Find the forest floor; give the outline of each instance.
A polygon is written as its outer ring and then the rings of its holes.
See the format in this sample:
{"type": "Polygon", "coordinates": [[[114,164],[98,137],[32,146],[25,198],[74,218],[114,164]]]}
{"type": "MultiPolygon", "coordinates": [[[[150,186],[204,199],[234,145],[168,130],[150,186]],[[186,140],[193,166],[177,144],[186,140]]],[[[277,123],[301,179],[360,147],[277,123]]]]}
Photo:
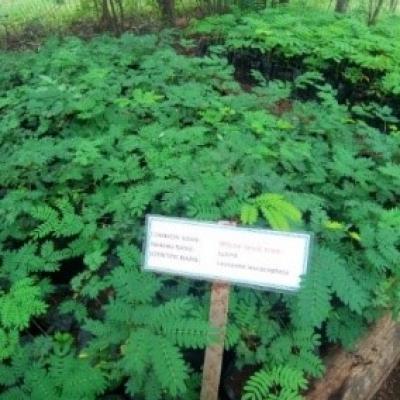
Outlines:
{"type": "Polygon", "coordinates": [[[372,400],[400,400],[400,363],[392,372],[388,379],[384,383],[379,391],[372,400]]]}

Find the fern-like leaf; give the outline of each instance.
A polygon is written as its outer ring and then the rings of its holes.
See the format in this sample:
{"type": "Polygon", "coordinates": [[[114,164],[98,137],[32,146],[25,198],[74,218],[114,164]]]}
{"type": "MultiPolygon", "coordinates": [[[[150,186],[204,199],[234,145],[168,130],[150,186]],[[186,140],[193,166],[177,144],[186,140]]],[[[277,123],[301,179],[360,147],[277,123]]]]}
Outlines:
{"type": "Polygon", "coordinates": [[[257,372],[248,380],[244,388],[244,395],[242,396],[242,400],[276,400],[280,399],[291,400],[300,400],[303,398],[299,395],[299,391],[307,387],[307,382],[302,372],[285,366],[277,366],[270,369],[264,369],[257,372]],[[276,394],[277,391],[280,394],[276,394]]]}
{"type": "Polygon", "coordinates": [[[306,327],[313,326],[318,328],[328,316],[331,309],[330,299],[331,301],[331,291],[325,275],[321,269],[314,269],[316,270],[311,270],[307,276],[303,278],[301,289],[298,295],[298,306],[296,319],[300,320],[300,324],[306,327]]]}
{"type": "Polygon", "coordinates": [[[152,361],[155,374],[161,385],[171,396],[176,396],[184,394],[186,390],[186,382],[188,378],[188,369],[178,348],[165,338],[159,337],[154,337],[153,347],[150,350],[150,356],[152,361]]]}
{"type": "Polygon", "coordinates": [[[33,280],[29,278],[25,278],[13,284],[8,293],[4,294],[0,298],[0,322],[5,328],[17,329],[21,330],[28,327],[31,317],[39,315],[46,311],[47,305],[42,301],[41,296],[42,294],[39,286],[35,286],[33,280]]]}
{"type": "Polygon", "coordinates": [[[172,320],[163,324],[162,331],[165,336],[175,344],[182,348],[202,348],[216,341],[218,337],[218,331],[209,326],[208,322],[196,319],[189,319],[187,318],[182,320],[172,320]]]}

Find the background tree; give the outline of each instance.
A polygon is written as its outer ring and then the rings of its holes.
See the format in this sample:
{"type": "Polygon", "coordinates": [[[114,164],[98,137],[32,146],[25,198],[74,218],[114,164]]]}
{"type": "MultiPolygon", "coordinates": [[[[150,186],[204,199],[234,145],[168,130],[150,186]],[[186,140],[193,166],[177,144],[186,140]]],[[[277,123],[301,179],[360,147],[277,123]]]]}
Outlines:
{"type": "Polygon", "coordinates": [[[349,0],[337,0],[336,2],[335,11],[341,13],[346,13],[348,8],[349,2],[349,0]]]}
{"type": "Polygon", "coordinates": [[[367,19],[368,25],[374,25],[376,22],[384,4],[385,0],[369,0],[368,7],[368,17],[367,19]]]}
{"type": "Polygon", "coordinates": [[[391,12],[395,12],[397,10],[398,4],[398,0],[390,0],[389,9],[391,12]]]}
{"type": "Polygon", "coordinates": [[[273,0],[271,3],[272,6],[275,6],[285,4],[289,4],[289,0],[273,0]]]}
{"type": "Polygon", "coordinates": [[[157,0],[161,12],[161,16],[163,21],[166,25],[170,26],[174,25],[175,21],[175,0],[157,0]]]}

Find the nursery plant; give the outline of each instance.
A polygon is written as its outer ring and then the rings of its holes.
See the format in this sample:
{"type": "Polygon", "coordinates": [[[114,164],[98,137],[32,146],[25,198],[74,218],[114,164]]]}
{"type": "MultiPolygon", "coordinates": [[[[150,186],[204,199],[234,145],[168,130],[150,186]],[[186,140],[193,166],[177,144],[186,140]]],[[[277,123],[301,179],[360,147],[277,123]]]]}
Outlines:
{"type": "MultiPolygon", "coordinates": [[[[199,30],[208,37],[205,53],[196,55],[197,42],[170,31],[142,36],[101,37],[85,42],[75,38],[49,41],[36,52],[2,53],[0,68],[0,362],[0,399],[47,399],[84,400],[108,398],[167,399],[198,399],[203,347],[213,343],[219,332],[208,324],[209,283],[142,272],[141,259],[145,217],[148,213],[210,221],[229,220],[259,228],[313,232],[313,248],[309,270],[297,294],[286,294],[234,287],[231,294],[229,320],[225,346],[237,368],[252,364],[258,369],[243,388],[243,400],[299,400],[310,378],[324,375],[320,346],[335,342],[348,347],[388,308],[397,313],[400,285],[400,211],[397,207],[400,178],[400,142],[397,113],[390,105],[397,99],[395,54],[397,43],[379,44],[371,32],[359,53],[365,57],[357,62],[345,42],[355,37],[345,26],[338,57],[309,52],[307,45],[282,34],[253,30],[254,14],[232,28],[233,16],[219,17],[225,30],[217,45],[213,35],[219,24],[207,19],[199,30]],[[245,71],[231,58],[243,50],[265,55],[272,52],[289,63],[298,58],[300,67],[294,76],[269,76],[263,70],[247,71],[248,81],[239,80],[245,71]],[[361,100],[344,101],[338,82],[331,79],[330,71],[351,58],[352,68],[339,69],[338,76],[367,95],[361,100]],[[372,65],[365,43],[369,43],[372,52],[385,45],[385,68],[372,65]]],[[[389,30],[382,26],[374,35],[388,35],[389,30]]],[[[339,27],[350,22],[340,18],[339,27]]],[[[261,13],[259,25],[268,17],[261,13]]]]}

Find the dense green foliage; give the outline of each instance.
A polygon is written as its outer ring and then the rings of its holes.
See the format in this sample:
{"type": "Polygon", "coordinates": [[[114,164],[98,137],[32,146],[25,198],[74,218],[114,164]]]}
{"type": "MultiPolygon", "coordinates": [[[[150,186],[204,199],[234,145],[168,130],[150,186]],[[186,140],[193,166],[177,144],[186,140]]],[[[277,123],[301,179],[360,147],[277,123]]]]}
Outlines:
{"type": "Polygon", "coordinates": [[[194,30],[223,42],[227,50],[233,53],[237,62],[248,62],[252,68],[257,69],[273,78],[293,79],[305,72],[321,72],[324,76],[325,80],[337,88],[342,99],[362,101],[368,96],[381,100],[390,100],[390,95],[400,95],[400,67],[398,61],[400,54],[400,45],[398,40],[400,29],[398,17],[388,18],[375,27],[368,27],[362,20],[349,16],[338,16],[331,13],[310,9],[302,13],[297,7],[286,10],[267,10],[252,14],[230,14],[208,18],[196,24],[194,30]]]}
{"type": "Polygon", "coordinates": [[[386,101],[398,101],[395,58],[399,48],[397,42],[377,42],[377,35],[389,36],[390,29],[383,26],[372,32],[347,19],[334,20],[327,31],[326,46],[317,43],[318,31],[309,27],[308,42],[296,32],[291,39],[285,24],[279,34],[279,18],[274,26],[266,15],[244,17],[238,25],[232,15],[206,21],[198,29],[211,35],[219,28],[225,44],[209,48],[205,57],[193,57],[195,44],[166,32],[157,36],[123,36],[118,39],[103,37],[86,43],[76,39],[49,42],[36,53],[3,54],[0,69],[0,260],[0,399],[93,399],[122,390],[138,399],[198,399],[199,373],[192,354],[215,339],[217,332],[207,325],[209,284],[140,272],[145,214],[153,213],[209,220],[230,219],[265,228],[313,231],[314,243],[310,270],[298,294],[280,294],[237,288],[232,292],[226,346],[235,356],[236,365],[254,364],[264,366],[246,385],[243,399],[298,399],[307,378],[324,374],[318,350],[322,341],[340,342],[348,347],[385,307],[397,311],[400,289],[400,211],[397,206],[400,178],[400,139],[396,119],[386,101]],[[224,54],[233,59],[241,50],[277,55],[289,65],[298,58],[299,71],[293,76],[270,76],[262,70],[247,76],[252,79],[241,86],[233,76],[243,77],[241,70],[230,65],[224,54]],[[336,88],[342,80],[367,94],[361,102],[343,103],[336,88]],[[373,63],[373,56],[385,46],[385,64],[373,63]],[[329,73],[339,65],[337,80],[329,73]],[[357,43],[357,28],[365,37],[357,43]],[[336,56],[322,54],[335,48],[336,56]]]}

